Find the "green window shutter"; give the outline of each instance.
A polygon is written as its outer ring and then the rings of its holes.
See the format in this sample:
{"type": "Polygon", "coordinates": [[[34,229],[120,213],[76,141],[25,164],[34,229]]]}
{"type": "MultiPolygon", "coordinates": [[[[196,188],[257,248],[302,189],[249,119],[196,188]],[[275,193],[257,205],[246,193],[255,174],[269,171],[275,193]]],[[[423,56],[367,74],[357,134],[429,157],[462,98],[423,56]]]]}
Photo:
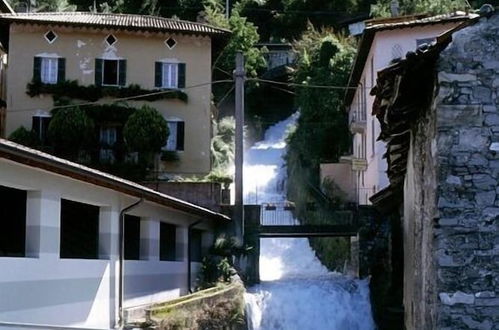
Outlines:
{"type": "Polygon", "coordinates": [[[155,87],[159,87],[158,88],[162,87],[162,75],[163,63],[161,62],[155,62],[155,87]]]}
{"type": "Polygon", "coordinates": [[[184,63],[179,63],[178,66],[178,76],[177,87],[180,88],[185,88],[186,64],[184,63]]]}
{"type": "Polygon", "coordinates": [[[103,60],[98,58],[96,58],[95,61],[95,85],[97,86],[101,86],[102,84],[102,80],[103,64],[103,60]]]}
{"type": "Polygon", "coordinates": [[[119,60],[119,85],[121,86],[125,86],[126,84],[126,68],[127,70],[126,62],[128,61],[124,60],[119,60]]]}
{"type": "Polygon", "coordinates": [[[183,151],[184,149],[184,145],[185,127],[185,122],[181,121],[178,121],[177,124],[177,145],[176,150],[183,151]]]}
{"type": "Polygon", "coordinates": [[[58,61],[58,71],[57,82],[61,82],[65,81],[65,67],[66,59],[64,58],[59,58],[58,61]]]}
{"type": "Polygon", "coordinates": [[[41,64],[42,58],[40,57],[34,57],[33,76],[33,81],[41,81],[41,64]]]}

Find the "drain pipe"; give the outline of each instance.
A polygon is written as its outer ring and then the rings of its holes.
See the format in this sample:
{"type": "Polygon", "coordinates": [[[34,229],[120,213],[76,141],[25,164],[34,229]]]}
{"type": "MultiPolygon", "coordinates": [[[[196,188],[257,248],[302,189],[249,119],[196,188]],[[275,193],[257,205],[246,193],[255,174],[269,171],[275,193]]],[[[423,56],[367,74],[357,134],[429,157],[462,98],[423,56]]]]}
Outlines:
{"type": "Polygon", "coordinates": [[[125,213],[139,206],[144,200],[142,197],[138,201],[126,207],[120,211],[119,220],[119,276],[118,274],[119,282],[118,307],[119,311],[119,315],[118,328],[123,330],[124,324],[123,296],[124,290],[124,221],[125,213]]]}
{"type": "Polygon", "coordinates": [[[192,294],[191,281],[191,231],[192,227],[193,227],[201,222],[201,220],[198,220],[188,226],[187,239],[187,284],[188,292],[192,294]]]}

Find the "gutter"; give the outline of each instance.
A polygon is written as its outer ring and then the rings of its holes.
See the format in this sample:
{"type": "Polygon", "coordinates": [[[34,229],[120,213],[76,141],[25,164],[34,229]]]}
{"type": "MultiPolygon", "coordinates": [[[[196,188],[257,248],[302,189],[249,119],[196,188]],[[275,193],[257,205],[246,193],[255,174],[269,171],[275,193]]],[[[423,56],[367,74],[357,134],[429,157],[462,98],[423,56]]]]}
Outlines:
{"type": "Polygon", "coordinates": [[[118,276],[119,280],[118,308],[119,312],[118,328],[123,330],[124,324],[123,296],[124,290],[124,221],[125,213],[139,206],[144,200],[142,197],[141,199],[134,203],[126,207],[120,211],[119,220],[119,272],[118,276]]]}
{"type": "Polygon", "coordinates": [[[193,293],[191,286],[191,272],[192,274],[191,265],[191,231],[194,226],[202,222],[200,221],[202,220],[198,220],[188,226],[187,245],[187,286],[189,293],[193,293]]]}
{"type": "Polygon", "coordinates": [[[88,183],[118,191],[128,195],[148,200],[152,202],[172,208],[185,213],[223,222],[230,221],[229,217],[197,205],[158,192],[130,181],[93,169],[20,145],[6,140],[0,139],[0,158],[4,158],[12,161],[55,173],[88,183]]]}

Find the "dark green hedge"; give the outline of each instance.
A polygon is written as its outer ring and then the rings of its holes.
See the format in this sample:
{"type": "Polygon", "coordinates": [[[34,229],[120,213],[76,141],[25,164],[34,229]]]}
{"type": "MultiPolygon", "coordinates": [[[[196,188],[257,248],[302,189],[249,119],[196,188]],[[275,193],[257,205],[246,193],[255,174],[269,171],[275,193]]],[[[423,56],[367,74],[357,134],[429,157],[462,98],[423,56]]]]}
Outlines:
{"type": "Polygon", "coordinates": [[[126,98],[162,92],[164,93],[134,98],[136,100],[155,101],[165,99],[177,99],[187,103],[188,98],[187,94],[180,90],[157,89],[151,90],[142,89],[139,85],[133,84],[126,87],[101,87],[93,85],[84,86],[80,86],[76,80],[67,80],[54,84],[45,84],[38,81],[34,80],[28,84],[26,93],[32,97],[42,94],[52,94],[55,102],[61,98],[67,98],[84,100],[93,102],[105,97],[118,98],[126,98]]]}

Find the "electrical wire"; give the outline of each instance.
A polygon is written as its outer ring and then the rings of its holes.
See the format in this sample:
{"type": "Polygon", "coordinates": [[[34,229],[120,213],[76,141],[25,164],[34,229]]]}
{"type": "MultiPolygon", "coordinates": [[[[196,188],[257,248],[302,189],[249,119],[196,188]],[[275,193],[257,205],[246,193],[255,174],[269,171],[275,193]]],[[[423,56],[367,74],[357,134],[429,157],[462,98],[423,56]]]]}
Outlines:
{"type": "MultiPolygon", "coordinates": [[[[166,90],[164,91],[160,91],[126,97],[119,98],[115,98],[107,102],[103,102],[97,101],[77,103],[67,105],[55,106],[51,107],[51,110],[55,109],[59,109],[76,107],[80,107],[94,105],[100,105],[113,104],[118,102],[139,99],[139,100],[146,97],[154,96],[178,92],[178,90],[166,90]]],[[[234,82],[232,79],[227,79],[225,80],[221,80],[193,85],[181,89],[183,90],[187,90],[216,84],[234,82]]],[[[15,112],[22,112],[35,111],[40,109],[39,107],[37,108],[21,109],[11,110],[7,111],[10,113],[15,112]]]]}
{"type": "MultiPolygon", "coordinates": [[[[250,81],[254,81],[272,84],[288,86],[297,87],[307,88],[324,89],[339,89],[343,90],[348,89],[357,89],[360,87],[350,86],[328,85],[318,85],[308,84],[290,83],[277,81],[258,78],[249,78],[246,80],[250,81]]],[[[372,89],[369,87],[362,87],[365,89],[372,89]]]]}

